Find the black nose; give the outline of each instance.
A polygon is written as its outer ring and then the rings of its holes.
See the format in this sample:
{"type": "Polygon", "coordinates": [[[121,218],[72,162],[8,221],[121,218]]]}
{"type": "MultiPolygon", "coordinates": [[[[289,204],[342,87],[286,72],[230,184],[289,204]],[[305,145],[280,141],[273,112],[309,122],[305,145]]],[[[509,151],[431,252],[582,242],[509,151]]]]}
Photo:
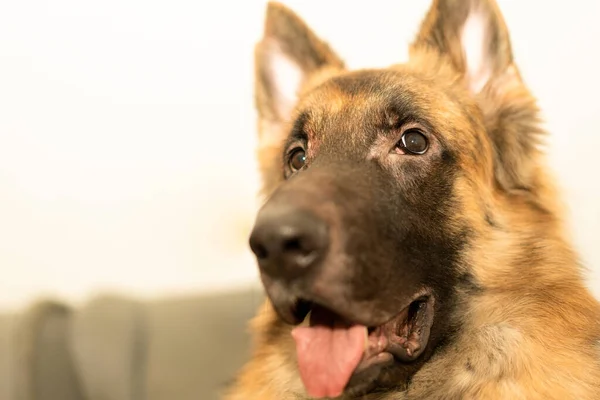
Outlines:
{"type": "Polygon", "coordinates": [[[262,272],[274,278],[293,279],[306,272],[320,261],[328,247],[328,229],[324,221],[308,211],[300,210],[287,206],[266,206],[259,214],[250,238],[250,247],[256,256],[262,272]]]}

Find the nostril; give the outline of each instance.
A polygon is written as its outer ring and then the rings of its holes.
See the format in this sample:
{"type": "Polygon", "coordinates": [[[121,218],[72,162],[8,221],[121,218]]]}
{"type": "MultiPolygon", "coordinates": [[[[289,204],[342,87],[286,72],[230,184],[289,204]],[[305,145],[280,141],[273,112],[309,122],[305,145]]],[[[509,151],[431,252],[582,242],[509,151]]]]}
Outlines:
{"type": "Polygon", "coordinates": [[[268,259],[269,253],[265,246],[259,244],[254,246],[253,247],[252,249],[255,254],[255,256],[260,260],[268,259]]]}
{"type": "Polygon", "coordinates": [[[284,252],[291,253],[299,253],[303,250],[301,242],[299,238],[291,238],[284,240],[284,241],[282,245],[282,249],[284,252]]]}
{"type": "Polygon", "coordinates": [[[318,249],[311,244],[309,239],[301,237],[292,237],[294,238],[289,238],[282,242],[282,255],[288,259],[288,263],[296,267],[304,268],[310,265],[315,259],[317,257],[318,249]]]}
{"type": "Polygon", "coordinates": [[[263,240],[261,240],[261,235],[257,232],[253,232],[250,237],[249,242],[250,248],[258,260],[264,260],[268,258],[270,254],[268,249],[263,240]]]}

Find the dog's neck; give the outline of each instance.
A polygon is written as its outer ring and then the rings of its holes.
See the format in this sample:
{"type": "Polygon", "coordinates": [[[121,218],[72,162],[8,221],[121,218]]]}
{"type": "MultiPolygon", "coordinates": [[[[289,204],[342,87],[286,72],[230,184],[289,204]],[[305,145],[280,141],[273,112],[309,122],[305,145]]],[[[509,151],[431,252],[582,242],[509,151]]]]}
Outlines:
{"type": "MultiPolygon", "coordinates": [[[[481,254],[474,256],[473,263],[479,257],[489,257],[485,265],[490,266],[489,258],[496,258],[499,263],[513,261],[512,265],[498,264],[494,271],[477,271],[479,290],[462,295],[460,315],[463,323],[458,335],[442,348],[413,376],[407,390],[401,394],[372,399],[386,399],[491,398],[497,399],[536,398],[568,398],[591,399],[600,392],[600,376],[598,368],[600,357],[600,337],[599,304],[586,287],[575,252],[564,238],[560,220],[545,219],[546,223],[531,229],[521,222],[521,234],[497,234],[494,240],[506,239],[506,248],[494,254],[481,254]],[[527,247],[527,232],[532,237],[531,247],[527,247]],[[521,242],[512,244],[508,236],[521,242]],[[587,364],[593,368],[581,368],[587,364]],[[548,246],[542,249],[534,246],[548,246]],[[582,382],[592,383],[586,386],[582,382]]],[[[482,246],[482,250],[493,248],[500,246],[482,246]]]]}

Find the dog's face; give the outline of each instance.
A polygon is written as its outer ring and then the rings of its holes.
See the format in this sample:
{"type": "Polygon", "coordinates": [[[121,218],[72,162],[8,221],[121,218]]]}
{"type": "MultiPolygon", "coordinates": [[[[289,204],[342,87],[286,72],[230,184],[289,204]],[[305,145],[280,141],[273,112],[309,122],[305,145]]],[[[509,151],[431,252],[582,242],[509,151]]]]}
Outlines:
{"type": "Polygon", "coordinates": [[[290,11],[278,4],[269,5],[264,39],[257,47],[257,96],[262,144],[260,158],[268,199],[260,211],[249,244],[256,255],[267,294],[281,321],[298,326],[291,332],[296,342],[295,359],[309,396],[330,397],[403,384],[460,326],[453,313],[480,289],[468,252],[493,230],[496,223],[495,204],[500,197],[519,196],[534,184],[528,159],[534,147],[535,108],[512,61],[508,35],[496,6],[491,1],[477,0],[465,1],[441,0],[434,3],[412,48],[408,63],[378,70],[347,71],[339,57],[290,11]]]}

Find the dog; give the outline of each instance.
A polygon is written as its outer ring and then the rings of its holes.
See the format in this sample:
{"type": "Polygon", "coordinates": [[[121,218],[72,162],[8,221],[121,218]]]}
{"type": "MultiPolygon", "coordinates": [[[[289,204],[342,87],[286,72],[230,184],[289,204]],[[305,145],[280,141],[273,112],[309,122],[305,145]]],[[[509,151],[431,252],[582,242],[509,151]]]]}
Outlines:
{"type": "Polygon", "coordinates": [[[600,305],[584,284],[584,271],[566,231],[561,201],[543,154],[544,133],[535,99],[523,81],[513,57],[509,34],[498,5],[492,0],[434,0],[411,44],[408,62],[383,69],[348,70],[339,56],[291,10],[278,3],[268,4],[264,35],[255,49],[259,143],[258,156],[265,200],[257,216],[248,244],[255,253],[267,299],[251,324],[254,337],[253,354],[224,398],[231,400],[300,400],[321,398],[382,400],[437,399],[600,399],[600,305]]]}

